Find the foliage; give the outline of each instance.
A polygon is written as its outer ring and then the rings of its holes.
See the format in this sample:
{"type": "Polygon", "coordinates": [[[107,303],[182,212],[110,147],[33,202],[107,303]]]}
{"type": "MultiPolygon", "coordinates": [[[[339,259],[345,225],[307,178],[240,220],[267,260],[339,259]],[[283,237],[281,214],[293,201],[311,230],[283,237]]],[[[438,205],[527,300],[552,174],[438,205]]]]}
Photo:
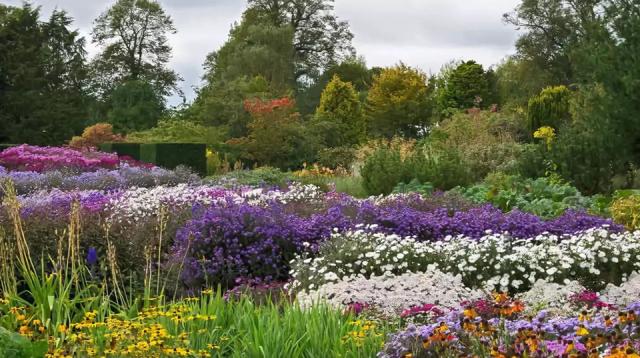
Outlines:
{"type": "Polygon", "coordinates": [[[32,342],[27,338],[19,334],[7,331],[4,327],[0,327],[0,355],[5,357],[26,358],[36,358],[44,356],[47,351],[47,343],[43,341],[37,342],[32,342]]]}
{"type": "Polygon", "coordinates": [[[164,99],[156,93],[150,83],[137,80],[129,80],[114,88],[109,97],[110,108],[107,113],[107,119],[118,133],[128,133],[134,131],[139,131],[149,129],[156,126],[159,118],[162,116],[164,109],[164,99]]]}
{"type": "MultiPolygon", "coordinates": [[[[474,182],[481,180],[492,171],[514,172],[516,169],[521,150],[520,145],[515,140],[520,134],[520,118],[514,115],[484,111],[466,113],[458,113],[442,122],[439,126],[433,129],[427,141],[429,146],[436,149],[445,156],[453,160],[457,154],[460,164],[467,169],[467,174],[458,179],[459,183],[463,185],[465,181],[474,182]]],[[[451,188],[457,185],[450,183],[439,183],[445,187],[451,188]]]]}
{"type": "Polygon", "coordinates": [[[440,85],[438,99],[438,105],[441,112],[445,112],[454,109],[467,109],[475,107],[482,108],[486,108],[492,103],[487,103],[490,98],[489,85],[487,74],[482,66],[474,61],[467,61],[459,64],[448,73],[446,73],[440,85]]]}
{"type": "Polygon", "coordinates": [[[337,64],[331,66],[322,73],[315,82],[298,94],[296,98],[300,112],[304,115],[313,113],[320,103],[321,94],[329,83],[336,75],[343,81],[351,83],[358,94],[359,99],[363,101],[372,82],[373,76],[376,71],[367,67],[364,58],[359,57],[357,58],[349,58],[337,64]]]}
{"type": "Polygon", "coordinates": [[[114,134],[112,125],[108,123],[98,123],[84,129],[84,130],[81,136],[75,136],[70,140],[69,145],[70,147],[75,149],[96,148],[101,144],[109,142],[120,142],[124,140],[120,135],[114,134]]]}
{"type": "Polygon", "coordinates": [[[640,228],[640,194],[634,191],[626,192],[616,193],[615,198],[611,204],[609,209],[611,213],[611,216],[616,223],[624,225],[628,230],[635,230],[640,228]]]}
{"type": "Polygon", "coordinates": [[[298,168],[305,162],[312,162],[313,148],[315,143],[306,136],[298,113],[294,111],[294,102],[286,97],[279,99],[265,101],[258,99],[245,101],[245,109],[252,115],[252,120],[249,124],[249,134],[245,137],[231,140],[227,143],[245,150],[245,162],[254,163],[260,165],[277,167],[283,170],[298,168]]]}
{"type": "Polygon", "coordinates": [[[294,66],[294,79],[299,82],[303,82],[307,79],[315,79],[331,64],[336,63],[345,58],[353,56],[354,52],[351,42],[353,36],[346,21],[339,21],[333,10],[333,0],[298,0],[294,1],[282,0],[249,0],[249,11],[255,11],[261,19],[276,27],[289,27],[293,33],[291,46],[294,50],[292,58],[294,66]]]}
{"type": "Polygon", "coordinates": [[[365,161],[360,173],[363,180],[363,186],[369,195],[390,194],[398,183],[406,182],[410,180],[399,150],[382,148],[377,150],[365,161]]]}
{"type": "Polygon", "coordinates": [[[351,168],[356,158],[356,149],[349,147],[337,147],[335,148],[327,148],[323,149],[318,152],[318,163],[326,167],[334,169],[341,168],[348,170],[351,168]]]}
{"type": "MultiPolygon", "coordinates": [[[[153,109],[158,98],[169,95],[174,91],[178,91],[177,84],[180,79],[179,75],[166,67],[171,57],[171,48],[168,44],[167,34],[176,34],[172,19],[164,11],[158,2],[151,0],[119,0],[95,20],[92,32],[93,42],[102,47],[101,52],[92,64],[98,94],[110,95],[115,86],[119,86],[129,81],[138,81],[150,84],[155,95],[151,101],[153,109]]],[[[148,100],[150,95],[146,94],[138,98],[148,100]]],[[[124,99],[132,95],[122,93],[124,99]]]]}
{"type": "Polygon", "coordinates": [[[384,69],[380,74],[375,76],[366,100],[367,132],[369,136],[376,137],[391,138],[395,136],[416,137],[424,135],[430,124],[430,119],[432,108],[429,96],[429,89],[426,75],[420,71],[400,63],[393,67],[384,69]]]}
{"type": "Polygon", "coordinates": [[[317,124],[325,125],[327,130],[323,136],[323,143],[328,147],[338,147],[354,145],[359,143],[364,137],[365,125],[364,118],[361,111],[361,105],[354,87],[351,83],[342,81],[336,74],[327,85],[321,96],[320,103],[315,113],[315,120],[317,124]]]}
{"type": "Polygon", "coordinates": [[[529,123],[529,128],[532,133],[542,127],[549,127],[558,130],[571,119],[570,106],[570,101],[571,93],[566,86],[558,86],[556,87],[547,87],[537,96],[533,97],[529,101],[527,114],[529,123]]]}
{"type": "Polygon", "coordinates": [[[283,172],[277,168],[267,167],[259,167],[252,170],[243,170],[233,171],[217,177],[213,177],[211,181],[224,185],[232,185],[257,187],[272,186],[284,187],[288,182],[293,181],[293,175],[287,172],[283,172]]]}
{"type": "Polygon", "coordinates": [[[501,106],[509,108],[516,111],[525,112],[528,104],[529,99],[539,94],[543,88],[550,86],[553,82],[549,75],[536,66],[534,61],[514,56],[510,56],[502,62],[497,65],[495,69],[496,81],[496,94],[498,97],[498,102],[501,106]]]}
{"type": "Polygon", "coordinates": [[[155,143],[151,144],[140,144],[140,159],[142,162],[149,163],[165,168],[172,169],[179,167],[187,167],[191,170],[203,176],[207,175],[206,145],[201,143],[155,143]]]}
{"type": "Polygon", "coordinates": [[[0,142],[51,145],[60,144],[80,132],[88,115],[87,108],[90,101],[84,90],[86,75],[84,40],[77,31],[71,30],[71,18],[63,10],[54,10],[48,19],[44,21],[40,20],[40,9],[26,3],[19,7],[0,5],[0,142]]]}
{"type": "Polygon", "coordinates": [[[138,143],[201,143],[210,144],[219,143],[224,138],[225,128],[206,126],[189,121],[175,120],[167,119],[169,120],[161,120],[156,127],[142,131],[129,133],[126,138],[127,142],[138,143]]]}
{"type": "Polygon", "coordinates": [[[474,202],[481,203],[488,202],[506,212],[516,209],[534,214],[545,219],[549,219],[561,215],[568,209],[579,210],[589,210],[592,204],[591,199],[582,195],[576,188],[568,184],[551,182],[548,178],[524,179],[514,176],[494,175],[486,178],[484,182],[465,189],[457,189],[474,202]]]}
{"type": "Polygon", "coordinates": [[[400,183],[394,187],[393,192],[395,194],[417,193],[421,195],[428,196],[432,194],[434,189],[430,183],[420,183],[417,179],[413,179],[408,183],[400,183]]]}

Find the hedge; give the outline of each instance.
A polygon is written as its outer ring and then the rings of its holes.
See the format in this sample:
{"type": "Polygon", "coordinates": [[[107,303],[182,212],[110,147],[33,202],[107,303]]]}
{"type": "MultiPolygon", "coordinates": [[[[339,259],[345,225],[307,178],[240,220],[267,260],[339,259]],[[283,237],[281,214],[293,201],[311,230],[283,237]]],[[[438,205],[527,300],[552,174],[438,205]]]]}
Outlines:
{"type": "Polygon", "coordinates": [[[157,143],[153,144],[140,144],[140,160],[144,162],[153,163],[164,168],[173,169],[180,165],[188,166],[197,173],[203,176],[207,175],[206,150],[206,145],[193,143],[157,143]]]}
{"type": "Polygon", "coordinates": [[[120,156],[127,156],[132,158],[136,160],[141,160],[140,151],[140,143],[104,143],[99,145],[100,150],[104,152],[116,153],[120,156]]]}

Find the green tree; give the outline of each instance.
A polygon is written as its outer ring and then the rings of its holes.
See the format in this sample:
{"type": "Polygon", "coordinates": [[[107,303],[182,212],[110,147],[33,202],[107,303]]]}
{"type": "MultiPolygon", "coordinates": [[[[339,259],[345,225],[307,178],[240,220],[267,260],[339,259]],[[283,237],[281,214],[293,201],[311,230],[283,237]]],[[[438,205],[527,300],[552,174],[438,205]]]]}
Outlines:
{"type": "Polygon", "coordinates": [[[26,3],[21,7],[11,7],[0,4],[0,141],[5,142],[41,144],[60,144],[82,131],[83,126],[88,116],[86,108],[89,102],[85,89],[86,77],[84,40],[76,31],[69,28],[73,20],[63,11],[55,10],[47,21],[40,21],[40,9],[26,3]]]}
{"type": "Polygon", "coordinates": [[[157,124],[158,120],[163,114],[163,100],[154,90],[151,84],[138,80],[131,80],[123,83],[114,89],[110,96],[110,109],[107,114],[108,122],[112,124],[116,132],[123,133],[127,133],[133,131],[139,131],[152,128],[157,124]]]}
{"type": "Polygon", "coordinates": [[[485,108],[492,103],[486,102],[490,99],[489,84],[487,74],[482,66],[474,61],[467,61],[461,63],[456,67],[444,76],[441,84],[439,100],[439,107],[441,111],[445,111],[449,109],[467,109],[475,107],[485,108]]]}
{"type": "Polygon", "coordinates": [[[529,129],[531,133],[543,126],[549,126],[558,129],[571,119],[570,104],[571,93],[567,87],[563,86],[557,86],[555,87],[547,87],[537,96],[531,98],[529,102],[527,115],[529,124],[529,129]]]}
{"type": "Polygon", "coordinates": [[[367,133],[374,136],[390,138],[396,135],[408,137],[417,137],[424,134],[429,128],[432,109],[426,75],[418,70],[401,64],[384,70],[379,75],[375,76],[366,101],[367,133]]]}
{"type": "Polygon", "coordinates": [[[358,93],[359,98],[363,101],[366,99],[367,92],[372,83],[373,77],[375,71],[368,68],[363,58],[350,58],[340,63],[331,66],[311,85],[303,90],[298,92],[297,103],[300,112],[304,115],[313,113],[319,105],[321,95],[325,88],[335,75],[339,76],[342,81],[350,82],[358,93]]]}
{"type": "Polygon", "coordinates": [[[158,2],[151,0],[119,0],[95,20],[92,33],[94,42],[103,48],[93,63],[93,67],[97,90],[99,93],[108,95],[115,86],[127,81],[143,81],[151,84],[158,95],[167,96],[174,92],[181,93],[176,84],[181,80],[177,73],[167,67],[171,54],[171,48],[168,44],[167,35],[177,33],[172,20],[164,11],[158,2]]]}
{"type": "Polygon", "coordinates": [[[329,129],[324,136],[324,144],[330,147],[351,146],[360,142],[364,138],[365,125],[357,92],[352,84],[348,82],[343,82],[336,74],[331,81],[330,81],[322,94],[319,106],[316,111],[315,118],[316,123],[327,124],[325,128],[329,129]]]}
{"type": "Polygon", "coordinates": [[[516,46],[519,58],[532,61],[535,66],[544,72],[543,76],[551,76],[552,83],[568,85],[574,82],[576,72],[572,62],[572,53],[588,34],[598,18],[601,9],[606,0],[523,0],[514,12],[504,15],[505,22],[526,30],[516,42],[516,46]]]}
{"type": "Polygon", "coordinates": [[[353,36],[346,21],[340,21],[333,12],[333,0],[249,0],[249,8],[255,10],[269,23],[278,27],[289,27],[293,32],[293,62],[295,66],[294,80],[304,82],[310,79],[314,80],[329,66],[354,55],[354,51],[351,42],[353,36]]]}
{"type": "Polygon", "coordinates": [[[550,75],[540,69],[533,61],[511,56],[496,66],[495,70],[496,82],[496,90],[497,102],[503,107],[514,109],[520,112],[524,113],[527,107],[530,98],[540,93],[540,91],[554,83],[550,75]]]}

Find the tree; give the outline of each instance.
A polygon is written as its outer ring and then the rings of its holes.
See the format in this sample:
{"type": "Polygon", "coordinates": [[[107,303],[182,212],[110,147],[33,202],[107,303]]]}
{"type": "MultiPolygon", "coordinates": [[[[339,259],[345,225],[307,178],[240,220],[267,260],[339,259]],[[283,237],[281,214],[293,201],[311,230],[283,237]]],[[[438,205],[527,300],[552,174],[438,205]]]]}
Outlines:
{"type": "Polygon", "coordinates": [[[312,155],[315,151],[305,134],[298,113],[294,111],[295,101],[285,97],[280,99],[268,100],[255,99],[245,101],[245,110],[251,114],[252,119],[248,126],[250,133],[245,137],[229,140],[228,144],[245,150],[244,160],[258,164],[275,167],[285,170],[297,168],[309,160],[313,160],[312,155]]]}
{"type": "Polygon", "coordinates": [[[461,63],[443,77],[440,90],[439,106],[442,112],[451,109],[467,109],[475,107],[487,108],[486,106],[492,104],[485,101],[490,99],[489,84],[486,72],[484,71],[483,66],[472,60],[461,63]]]}
{"type": "Polygon", "coordinates": [[[340,21],[333,13],[333,0],[249,0],[249,9],[254,9],[267,21],[273,25],[280,27],[285,26],[291,28],[293,32],[293,62],[295,66],[294,78],[298,81],[304,81],[308,79],[316,79],[323,70],[345,58],[352,57],[354,52],[351,42],[353,36],[349,29],[348,22],[340,21]]]}
{"type": "Polygon", "coordinates": [[[523,0],[513,13],[504,15],[505,22],[526,30],[516,42],[516,46],[519,58],[531,61],[546,74],[550,75],[554,84],[570,84],[574,82],[576,73],[571,60],[572,53],[576,47],[589,33],[592,25],[596,22],[605,0],[523,0]]]}
{"type": "Polygon", "coordinates": [[[366,100],[367,127],[367,133],[374,136],[390,138],[396,135],[408,137],[417,137],[424,134],[428,130],[432,108],[429,96],[429,89],[427,85],[427,78],[424,73],[416,69],[401,64],[384,70],[380,74],[374,77],[373,83],[366,100]]]}
{"type": "Polygon", "coordinates": [[[571,93],[566,86],[558,86],[554,87],[547,87],[537,96],[531,98],[529,102],[527,115],[528,117],[530,134],[544,126],[548,126],[557,130],[571,119],[570,106],[570,101],[571,93]]]}
{"type": "Polygon", "coordinates": [[[26,3],[20,8],[0,5],[0,141],[6,142],[51,145],[62,143],[81,131],[87,118],[87,107],[89,100],[85,92],[86,77],[84,40],[76,31],[69,29],[72,20],[64,11],[54,10],[47,22],[40,21],[40,9],[26,3]]]}
{"type": "Polygon", "coordinates": [[[360,142],[364,138],[365,124],[361,109],[361,104],[354,86],[348,82],[344,82],[335,74],[333,78],[327,85],[321,96],[320,103],[316,111],[315,116],[316,123],[325,124],[328,130],[323,137],[325,145],[329,147],[351,146],[360,142]]]}
{"type": "Polygon", "coordinates": [[[530,98],[540,93],[541,90],[554,84],[554,82],[549,74],[541,70],[533,61],[520,58],[516,56],[510,56],[495,67],[496,83],[496,90],[497,102],[503,107],[515,109],[524,113],[528,104],[530,98]]]}
{"type": "Polygon", "coordinates": [[[123,83],[114,89],[110,96],[110,108],[107,114],[108,122],[114,126],[114,130],[119,133],[126,133],[132,131],[140,131],[154,127],[163,113],[163,101],[150,84],[139,80],[131,80],[123,83]]]}
{"type": "Polygon", "coordinates": [[[368,68],[363,58],[350,58],[338,64],[330,66],[313,84],[303,90],[298,92],[297,101],[298,108],[303,115],[313,113],[319,105],[321,95],[328,84],[336,74],[343,81],[351,83],[358,94],[359,97],[363,102],[366,98],[367,92],[372,82],[374,71],[368,68]]]}
{"type": "Polygon", "coordinates": [[[177,73],[167,67],[171,54],[171,48],[168,44],[167,34],[172,34],[176,33],[172,20],[164,11],[158,2],[151,0],[119,0],[95,20],[92,33],[94,42],[103,47],[102,51],[94,61],[93,64],[98,90],[102,94],[109,94],[113,87],[127,81],[142,81],[150,83],[159,96],[167,96],[174,92],[181,93],[176,84],[181,80],[177,73]]]}

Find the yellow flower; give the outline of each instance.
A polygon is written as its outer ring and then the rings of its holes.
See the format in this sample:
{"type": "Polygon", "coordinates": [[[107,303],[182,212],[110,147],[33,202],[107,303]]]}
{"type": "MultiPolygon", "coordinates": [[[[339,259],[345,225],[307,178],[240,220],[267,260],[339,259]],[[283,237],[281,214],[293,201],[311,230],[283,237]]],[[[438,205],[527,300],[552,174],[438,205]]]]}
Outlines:
{"type": "Polygon", "coordinates": [[[63,334],[67,332],[68,331],[68,327],[67,329],[66,325],[62,324],[58,326],[58,331],[63,334]]]}

